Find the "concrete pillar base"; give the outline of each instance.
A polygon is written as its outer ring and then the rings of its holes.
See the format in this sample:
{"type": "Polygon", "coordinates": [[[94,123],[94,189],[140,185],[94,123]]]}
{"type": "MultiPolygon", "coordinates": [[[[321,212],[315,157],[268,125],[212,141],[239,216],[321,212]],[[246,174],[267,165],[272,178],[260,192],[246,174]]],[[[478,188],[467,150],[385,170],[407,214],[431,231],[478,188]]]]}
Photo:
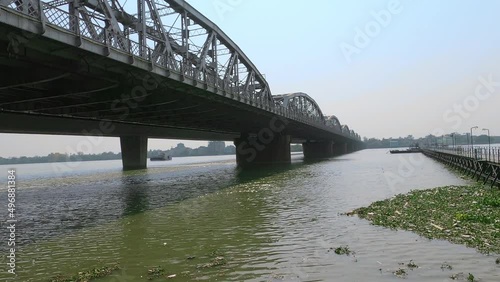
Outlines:
{"type": "Polygon", "coordinates": [[[132,170],[145,169],[147,166],[147,150],[148,138],[145,136],[121,136],[120,139],[121,148],[122,156],[123,170],[132,170]]]}
{"type": "Polygon", "coordinates": [[[340,142],[338,143],[334,143],[333,148],[334,155],[338,156],[339,155],[347,154],[348,152],[348,145],[349,144],[340,142]]]}
{"type": "Polygon", "coordinates": [[[291,137],[287,135],[273,135],[271,140],[261,140],[256,137],[250,137],[246,134],[242,134],[242,137],[235,140],[234,143],[236,147],[236,155],[237,165],[240,167],[253,167],[262,165],[283,164],[291,164],[290,144],[291,142],[291,137]]]}
{"type": "Polygon", "coordinates": [[[316,159],[327,158],[335,156],[334,149],[334,145],[333,141],[323,141],[321,142],[307,142],[302,144],[304,157],[306,159],[316,159]]]}

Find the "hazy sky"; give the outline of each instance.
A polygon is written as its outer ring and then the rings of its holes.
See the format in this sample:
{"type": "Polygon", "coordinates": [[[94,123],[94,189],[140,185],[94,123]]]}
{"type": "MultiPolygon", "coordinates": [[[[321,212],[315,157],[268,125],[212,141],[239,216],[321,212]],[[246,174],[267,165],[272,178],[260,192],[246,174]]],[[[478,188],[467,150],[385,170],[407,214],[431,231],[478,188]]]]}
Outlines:
{"type": "MultiPolygon", "coordinates": [[[[496,30],[500,23],[500,1],[458,1],[450,0],[390,1],[316,0],[312,1],[228,0],[192,0],[188,2],[213,21],[233,39],[266,77],[274,94],[304,91],[316,100],[326,115],[333,114],[362,136],[375,137],[423,136],[432,133],[468,132],[472,125],[490,129],[492,135],[500,135],[500,33],[496,30]]],[[[84,137],[16,135],[0,134],[0,156],[41,155],[51,152],[65,152],[67,146],[73,146],[84,137]]],[[[94,152],[119,151],[119,138],[106,138],[94,152]]],[[[168,149],[179,141],[152,140],[149,147],[168,149]]],[[[183,142],[189,146],[199,146],[207,142],[183,142]]]]}

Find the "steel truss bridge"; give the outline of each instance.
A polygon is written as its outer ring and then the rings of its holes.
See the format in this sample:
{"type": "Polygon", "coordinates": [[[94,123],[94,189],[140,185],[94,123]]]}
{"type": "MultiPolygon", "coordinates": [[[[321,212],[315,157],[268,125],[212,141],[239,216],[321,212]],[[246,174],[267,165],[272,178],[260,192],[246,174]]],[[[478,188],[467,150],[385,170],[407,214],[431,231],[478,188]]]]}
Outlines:
{"type": "Polygon", "coordinates": [[[134,3],[114,0],[0,0],[0,67],[2,74],[0,81],[0,132],[21,133],[78,134],[95,131],[105,120],[113,123],[112,129],[95,134],[110,136],[143,135],[150,137],[208,140],[233,140],[244,134],[256,135],[262,128],[268,127],[272,117],[278,117],[287,124],[284,134],[290,135],[293,142],[318,142],[327,140],[352,144],[362,144],[360,136],[333,116],[325,116],[316,102],[306,93],[272,95],[270,87],[264,76],[236,44],[213,23],[183,0],[138,0],[134,3]]]}

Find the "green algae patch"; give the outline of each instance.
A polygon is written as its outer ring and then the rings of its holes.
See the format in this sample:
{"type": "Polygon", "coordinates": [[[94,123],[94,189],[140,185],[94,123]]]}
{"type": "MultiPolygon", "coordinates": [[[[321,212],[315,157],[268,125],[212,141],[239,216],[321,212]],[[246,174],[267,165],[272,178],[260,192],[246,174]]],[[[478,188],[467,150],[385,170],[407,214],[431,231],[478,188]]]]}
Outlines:
{"type": "Polygon", "coordinates": [[[78,274],[71,276],[65,276],[60,274],[49,280],[51,282],[85,282],[108,276],[114,271],[120,269],[119,264],[112,264],[114,265],[99,267],[101,268],[95,268],[91,270],[79,272],[78,274]]]}
{"type": "Polygon", "coordinates": [[[153,267],[149,269],[148,268],[147,278],[148,280],[152,280],[156,278],[163,277],[161,276],[165,275],[165,270],[163,267],[159,266],[155,267],[153,267]]]}
{"type": "MultiPolygon", "coordinates": [[[[348,246],[342,246],[334,249],[335,254],[340,255],[345,255],[350,256],[348,255],[354,254],[354,252],[350,250],[348,246]]],[[[332,247],[331,249],[333,249],[332,247]]]]}
{"type": "Polygon", "coordinates": [[[448,186],[425,190],[415,190],[405,194],[401,194],[389,199],[375,202],[367,207],[360,208],[348,214],[356,214],[361,218],[369,220],[375,225],[396,229],[412,231],[424,237],[431,239],[444,239],[454,243],[461,244],[474,248],[484,253],[500,253],[500,190],[481,185],[473,185],[471,186],[448,186]]]}

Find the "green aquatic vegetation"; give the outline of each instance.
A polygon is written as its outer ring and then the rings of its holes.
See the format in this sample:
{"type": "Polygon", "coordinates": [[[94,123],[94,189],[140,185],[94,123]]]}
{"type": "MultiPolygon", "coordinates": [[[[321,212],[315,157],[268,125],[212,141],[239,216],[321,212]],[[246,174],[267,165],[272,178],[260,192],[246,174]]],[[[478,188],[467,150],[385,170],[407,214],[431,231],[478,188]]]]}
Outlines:
{"type": "Polygon", "coordinates": [[[454,274],[450,276],[450,279],[455,280],[465,280],[465,276],[461,271],[460,273],[454,274]]]}
{"type": "Polygon", "coordinates": [[[441,267],[442,270],[452,270],[453,268],[451,265],[445,262],[445,263],[442,264],[441,267]]]}
{"type": "Polygon", "coordinates": [[[198,266],[198,268],[211,268],[221,266],[227,264],[227,260],[223,257],[221,256],[213,258],[209,263],[208,263],[198,266]]]}
{"type": "Polygon", "coordinates": [[[165,274],[165,270],[163,267],[159,266],[148,269],[147,278],[148,280],[152,280],[156,278],[158,278],[164,275],[165,274]]]}
{"type": "Polygon", "coordinates": [[[407,272],[403,269],[398,269],[398,270],[393,272],[393,274],[397,276],[398,277],[403,278],[407,276],[407,272]]]}
{"type": "MultiPolygon", "coordinates": [[[[348,246],[340,246],[342,247],[338,247],[334,249],[335,254],[340,255],[346,255],[348,256],[353,253],[349,248],[348,246]]],[[[329,248],[332,249],[334,248],[329,248]]]]}
{"type": "Polygon", "coordinates": [[[483,200],[483,204],[489,206],[499,208],[500,206],[500,198],[486,198],[483,200]]]}
{"type": "Polygon", "coordinates": [[[500,190],[477,184],[470,186],[450,186],[424,190],[415,190],[405,194],[401,194],[386,200],[374,202],[369,206],[358,209],[348,214],[356,214],[361,218],[369,220],[374,224],[394,229],[408,230],[430,239],[443,239],[475,248],[484,253],[500,253],[500,209],[496,206],[500,201],[500,190]]]}
{"type": "Polygon", "coordinates": [[[218,250],[213,250],[213,251],[209,253],[209,257],[223,257],[225,255],[222,251],[218,250]]]}
{"type": "Polygon", "coordinates": [[[99,267],[101,268],[94,268],[90,270],[86,271],[78,272],[78,274],[71,276],[66,276],[59,274],[53,278],[48,281],[53,282],[86,282],[91,281],[95,279],[105,277],[109,275],[114,271],[120,269],[118,264],[112,264],[114,265],[99,267]]]}
{"type": "Polygon", "coordinates": [[[411,269],[416,268],[418,268],[418,264],[417,266],[413,261],[414,260],[410,260],[410,261],[407,265],[407,267],[411,269]]]}
{"type": "Polygon", "coordinates": [[[472,282],[476,281],[475,278],[473,274],[469,273],[467,279],[467,281],[472,282]]]}
{"type": "Polygon", "coordinates": [[[210,268],[222,266],[227,264],[227,260],[225,257],[225,253],[219,250],[214,250],[208,254],[208,257],[212,259],[207,263],[200,265],[197,266],[197,268],[210,268]]]}

